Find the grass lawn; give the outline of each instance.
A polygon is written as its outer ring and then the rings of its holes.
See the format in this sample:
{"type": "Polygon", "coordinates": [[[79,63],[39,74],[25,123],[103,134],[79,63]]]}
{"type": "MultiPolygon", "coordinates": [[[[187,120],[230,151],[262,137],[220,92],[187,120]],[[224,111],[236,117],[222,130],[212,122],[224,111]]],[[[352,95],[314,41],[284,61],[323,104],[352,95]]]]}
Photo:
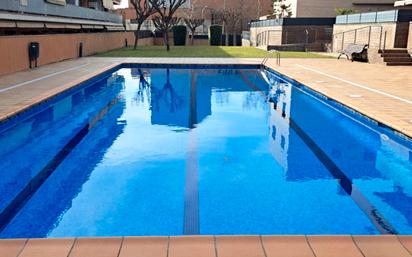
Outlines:
{"type": "MultiPolygon", "coordinates": [[[[103,53],[96,55],[103,57],[228,57],[251,58],[262,58],[267,56],[268,52],[254,47],[213,46],[171,46],[171,50],[168,53],[163,46],[139,46],[135,51],[132,47],[124,48],[103,53]]],[[[328,58],[330,57],[314,53],[302,52],[281,52],[281,58],[328,58]]]]}

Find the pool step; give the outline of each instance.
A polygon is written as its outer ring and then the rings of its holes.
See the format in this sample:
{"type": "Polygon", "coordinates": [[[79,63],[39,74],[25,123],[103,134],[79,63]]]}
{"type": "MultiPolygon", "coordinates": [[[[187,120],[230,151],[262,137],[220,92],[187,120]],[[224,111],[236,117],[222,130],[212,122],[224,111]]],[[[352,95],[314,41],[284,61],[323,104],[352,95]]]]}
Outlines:
{"type": "Polygon", "coordinates": [[[379,50],[379,53],[397,54],[398,53],[408,53],[408,50],[405,48],[395,48],[391,49],[379,50]]]}
{"type": "Polygon", "coordinates": [[[395,62],[402,62],[402,63],[404,62],[409,63],[407,62],[412,62],[412,58],[409,56],[407,57],[384,57],[384,62],[388,63],[395,62]]]}
{"type": "Polygon", "coordinates": [[[404,63],[406,62],[390,62],[385,64],[388,66],[412,66],[412,62],[404,63]]]}
{"type": "Polygon", "coordinates": [[[384,63],[388,66],[411,66],[412,64],[412,58],[409,53],[407,49],[387,49],[383,50],[379,50],[379,54],[380,53],[384,63]]]}

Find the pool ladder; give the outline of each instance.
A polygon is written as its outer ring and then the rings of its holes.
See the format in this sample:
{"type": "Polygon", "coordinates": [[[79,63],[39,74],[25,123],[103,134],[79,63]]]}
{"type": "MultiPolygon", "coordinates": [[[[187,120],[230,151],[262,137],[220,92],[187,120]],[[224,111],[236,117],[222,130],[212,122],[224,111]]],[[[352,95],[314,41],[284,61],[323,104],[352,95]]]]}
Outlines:
{"type": "Polygon", "coordinates": [[[280,66],[281,55],[279,51],[275,50],[270,50],[267,56],[262,60],[261,64],[263,67],[272,56],[272,54],[275,54],[276,61],[276,65],[279,66],[280,66]]]}

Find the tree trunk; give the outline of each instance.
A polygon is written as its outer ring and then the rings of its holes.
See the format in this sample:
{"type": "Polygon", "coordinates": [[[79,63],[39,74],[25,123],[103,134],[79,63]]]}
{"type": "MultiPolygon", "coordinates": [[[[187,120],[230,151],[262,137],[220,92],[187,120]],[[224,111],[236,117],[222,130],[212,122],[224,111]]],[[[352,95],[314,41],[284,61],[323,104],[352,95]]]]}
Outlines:
{"type": "Polygon", "coordinates": [[[191,38],[191,44],[193,47],[194,43],[194,35],[195,31],[193,30],[191,30],[192,37],[191,38]]]}
{"type": "Polygon", "coordinates": [[[169,31],[167,30],[164,35],[165,42],[166,46],[166,50],[169,51],[170,51],[169,38],[169,31]]]}
{"type": "Polygon", "coordinates": [[[141,28],[141,24],[138,24],[137,30],[135,32],[135,37],[134,46],[134,50],[136,50],[138,45],[139,33],[141,28]]]}

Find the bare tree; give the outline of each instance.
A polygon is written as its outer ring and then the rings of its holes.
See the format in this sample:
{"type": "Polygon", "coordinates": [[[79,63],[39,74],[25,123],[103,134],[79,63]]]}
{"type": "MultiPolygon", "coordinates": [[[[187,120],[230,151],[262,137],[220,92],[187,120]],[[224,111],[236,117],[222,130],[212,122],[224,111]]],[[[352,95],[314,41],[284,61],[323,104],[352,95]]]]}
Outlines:
{"type": "Polygon", "coordinates": [[[226,45],[228,45],[228,38],[229,40],[228,34],[232,33],[233,38],[233,42],[235,45],[236,39],[236,33],[238,32],[241,22],[242,14],[241,10],[237,8],[233,9],[229,8],[231,9],[225,9],[222,13],[221,12],[222,18],[226,26],[226,33],[227,31],[226,38],[226,45]]]}
{"type": "Polygon", "coordinates": [[[177,25],[180,21],[180,18],[174,17],[173,17],[169,19],[164,19],[160,16],[155,16],[152,20],[157,30],[158,30],[163,34],[163,38],[165,46],[166,46],[166,50],[169,51],[170,49],[169,37],[169,33],[173,26],[177,25]]]}
{"type": "Polygon", "coordinates": [[[199,11],[197,10],[195,10],[197,1],[196,0],[192,0],[191,3],[191,7],[187,9],[186,14],[185,12],[184,22],[191,32],[191,45],[195,44],[194,43],[194,35],[196,30],[199,26],[203,25],[204,21],[203,16],[203,9],[207,7],[206,6],[202,8],[201,14],[202,12],[202,17],[200,18],[196,18],[195,15],[195,11],[199,11]]]}
{"type": "Polygon", "coordinates": [[[156,16],[152,19],[157,29],[161,31],[163,35],[165,45],[168,52],[170,49],[169,36],[169,32],[174,25],[178,23],[180,19],[173,17],[178,8],[182,6],[187,0],[148,0],[156,12],[156,16]]]}
{"type": "Polygon", "coordinates": [[[194,43],[194,35],[196,30],[199,26],[203,25],[204,21],[204,19],[186,18],[184,18],[184,22],[191,32],[191,45],[195,44],[194,43]]]}
{"type": "Polygon", "coordinates": [[[149,2],[149,0],[131,0],[131,3],[134,7],[136,13],[137,29],[135,32],[135,36],[134,49],[136,49],[138,44],[139,34],[142,25],[151,15],[155,13],[155,9],[153,7],[149,2]]]}

